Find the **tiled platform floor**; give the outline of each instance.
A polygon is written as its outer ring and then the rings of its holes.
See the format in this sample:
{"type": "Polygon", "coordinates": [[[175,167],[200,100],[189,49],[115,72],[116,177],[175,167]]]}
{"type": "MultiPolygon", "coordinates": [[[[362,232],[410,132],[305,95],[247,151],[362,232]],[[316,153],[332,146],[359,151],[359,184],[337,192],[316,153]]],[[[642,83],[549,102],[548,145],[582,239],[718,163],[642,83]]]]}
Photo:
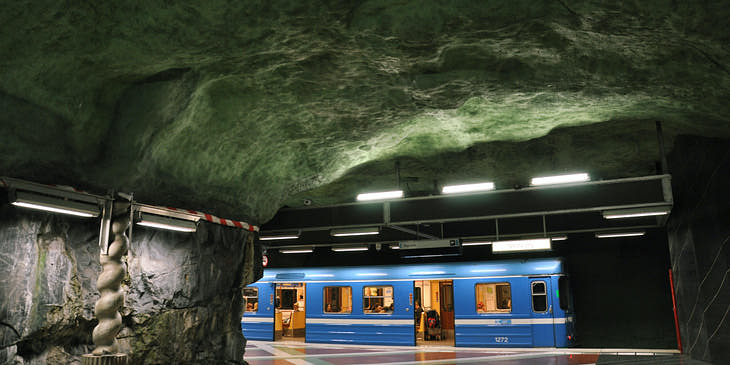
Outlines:
{"type": "Polygon", "coordinates": [[[611,364],[705,365],[709,363],[693,360],[667,350],[591,349],[496,349],[435,346],[429,347],[395,347],[351,345],[314,344],[282,341],[278,342],[248,341],[244,358],[250,365],[329,365],[364,364],[393,365],[420,364],[486,364],[511,365],[521,364],[534,365],[540,364],[563,365],[611,364]]]}

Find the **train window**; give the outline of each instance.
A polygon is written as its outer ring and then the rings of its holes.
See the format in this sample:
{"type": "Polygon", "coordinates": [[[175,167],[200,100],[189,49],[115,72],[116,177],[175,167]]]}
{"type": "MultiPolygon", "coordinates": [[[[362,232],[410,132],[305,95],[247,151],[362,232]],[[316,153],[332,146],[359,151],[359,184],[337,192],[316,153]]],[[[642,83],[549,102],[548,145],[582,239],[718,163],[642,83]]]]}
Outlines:
{"type": "Polygon", "coordinates": [[[283,309],[287,310],[292,309],[294,304],[297,300],[297,289],[281,288],[277,288],[277,299],[279,303],[278,309],[283,309]]]}
{"type": "Polygon", "coordinates": [[[477,313],[498,313],[511,312],[512,307],[511,292],[511,288],[510,283],[479,283],[475,285],[476,309],[477,313]]]}
{"type": "Polygon", "coordinates": [[[534,281],[531,286],[532,296],[532,304],[534,312],[546,312],[548,307],[547,304],[547,298],[546,287],[545,282],[539,281],[534,281]]]}
{"type": "Polygon", "coordinates": [[[246,312],[256,312],[258,309],[258,288],[254,287],[244,287],[243,290],[244,307],[246,312]]]}
{"type": "Polygon", "coordinates": [[[392,314],[393,310],[393,286],[368,286],[364,287],[363,300],[363,312],[366,314],[392,314]]]}
{"type": "Polygon", "coordinates": [[[561,309],[565,311],[569,310],[570,304],[570,297],[571,293],[570,292],[569,281],[567,277],[561,276],[558,280],[558,296],[561,309]]]}
{"type": "Polygon", "coordinates": [[[324,313],[352,313],[352,289],[348,286],[339,286],[335,287],[324,287],[323,304],[324,313]]]}

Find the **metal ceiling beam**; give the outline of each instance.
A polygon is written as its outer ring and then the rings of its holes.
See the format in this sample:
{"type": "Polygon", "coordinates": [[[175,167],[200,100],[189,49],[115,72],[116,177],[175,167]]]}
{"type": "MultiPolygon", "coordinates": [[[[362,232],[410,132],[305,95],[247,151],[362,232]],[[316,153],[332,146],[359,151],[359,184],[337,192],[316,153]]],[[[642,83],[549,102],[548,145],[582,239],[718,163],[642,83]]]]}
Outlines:
{"type": "Polygon", "coordinates": [[[317,231],[338,228],[380,225],[385,226],[431,223],[461,222],[520,217],[585,214],[595,214],[604,210],[653,206],[672,205],[670,175],[649,176],[572,184],[499,190],[464,195],[419,197],[379,202],[354,203],[322,207],[289,208],[280,210],[273,219],[262,227],[262,231],[273,232],[285,230],[317,231]]]}

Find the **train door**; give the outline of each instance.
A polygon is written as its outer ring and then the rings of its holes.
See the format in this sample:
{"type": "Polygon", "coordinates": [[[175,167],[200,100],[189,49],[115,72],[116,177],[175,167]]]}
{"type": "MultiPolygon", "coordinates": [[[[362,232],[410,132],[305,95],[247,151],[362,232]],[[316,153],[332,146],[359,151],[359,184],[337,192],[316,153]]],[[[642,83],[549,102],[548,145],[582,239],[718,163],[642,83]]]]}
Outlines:
{"type": "Polygon", "coordinates": [[[444,345],[453,345],[454,341],[454,311],[453,282],[450,280],[423,280],[414,282],[414,291],[415,295],[414,308],[416,331],[416,343],[427,345],[439,344],[444,345]]]}
{"type": "Polygon", "coordinates": [[[275,289],[275,316],[274,320],[275,340],[283,339],[304,341],[306,326],[306,304],[305,300],[306,296],[304,283],[277,283],[275,289]]]}
{"type": "Polygon", "coordinates": [[[547,294],[551,293],[549,277],[543,278],[530,278],[530,285],[531,307],[532,319],[533,347],[555,347],[555,340],[553,310],[552,296],[547,294]]]}
{"type": "Polygon", "coordinates": [[[256,340],[273,341],[275,332],[274,325],[274,288],[273,284],[262,284],[249,286],[243,289],[243,303],[244,311],[241,323],[243,334],[247,339],[256,340]]]}
{"type": "Polygon", "coordinates": [[[449,280],[447,281],[440,281],[439,283],[441,323],[442,329],[442,337],[447,339],[454,340],[454,310],[453,287],[453,282],[449,280]]]}

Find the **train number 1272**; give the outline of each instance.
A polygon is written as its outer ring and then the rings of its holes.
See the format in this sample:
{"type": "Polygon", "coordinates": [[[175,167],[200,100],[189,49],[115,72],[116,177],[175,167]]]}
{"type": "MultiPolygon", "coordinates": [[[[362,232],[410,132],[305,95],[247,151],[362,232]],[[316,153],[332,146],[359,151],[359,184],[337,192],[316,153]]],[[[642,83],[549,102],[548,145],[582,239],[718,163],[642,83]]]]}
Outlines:
{"type": "Polygon", "coordinates": [[[509,342],[509,338],[507,337],[495,337],[495,342],[498,343],[507,343],[509,342]]]}

